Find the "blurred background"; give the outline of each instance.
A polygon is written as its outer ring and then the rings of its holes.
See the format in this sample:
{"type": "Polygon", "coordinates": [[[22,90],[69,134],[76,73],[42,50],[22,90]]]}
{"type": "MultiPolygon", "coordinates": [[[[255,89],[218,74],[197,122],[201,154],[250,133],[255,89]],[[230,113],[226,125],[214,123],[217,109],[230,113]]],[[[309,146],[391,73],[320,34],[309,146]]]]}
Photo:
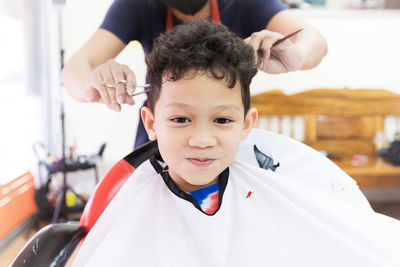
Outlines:
{"type": "MultiPolygon", "coordinates": [[[[36,0],[0,0],[0,201],[0,266],[7,264],[26,240],[15,245],[16,251],[9,248],[12,243],[27,226],[32,224],[32,217],[38,209],[32,196],[46,174],[40,173],[39,161],[55,162],[62,157],[62,140],[64,135],[66,157],[76,159],[80,156],[93,157],[101,180],[108,169],[132,150],[140,105],[124,106],[119,114],[100,104],[82,104],[71,99],[61,86],[60,78],[61,58],[65,61],[77,50],[100,25],[113,0],[68,0],[64,1],[36,0]],[[61,102],[65,116],[65,131],[62,131],[61,102]],[[106,149],[98,156],[102,143],[106,143],[106,149]],[[43,145],[37,146],[35,155],[32,146],[39,143],[43,145]]],[[[400,94],[400,0],[286,0],[287,4],[297,13],[321,31],[328,43],[328,54],[314,70],[275,75],[258,73],[251,86],[252,95],[277,89],[289,94],[317,88],[338,89],[383,89],[400,94]]],[[[144,83],[146,70],[143,51],[139,42],[131,42],[115,60],[134,69],[138,83],[144,83]]],[[[95,172],[91,169],[68,173],[68,183],[82,196],[88,197],[95,187],[95,172]]],[[[391,188],[386,191],[370,190],[367,196],[373,200],[378,200],[395,202],[400,200],[399,188],[391,188]]],[[[385,128],[384,137],[387,142],[393,141],[397,130],[396,119],[392,118],[393,122],[385,128]]],[[[62,174],[57,173],[51,186],[54,199],[62,182],[62,174]]],[[[146,99],[140,95],[135,102],[140,103],[146,99]]]]}

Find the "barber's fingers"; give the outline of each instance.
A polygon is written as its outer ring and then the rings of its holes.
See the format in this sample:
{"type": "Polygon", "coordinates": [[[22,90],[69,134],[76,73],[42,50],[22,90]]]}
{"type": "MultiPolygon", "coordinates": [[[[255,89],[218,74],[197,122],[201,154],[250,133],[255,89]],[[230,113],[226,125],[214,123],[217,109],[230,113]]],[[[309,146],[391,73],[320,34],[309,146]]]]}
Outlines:
{"type": "Polygon", "coordinates": [[[261,70],[267,73],[274,74],[283,73],[287,73],[288,71],[287,67],[282,63],[280,59],[279,59],[271,53],[271,54],[268,60],[263,60],[259,66],[257,67],[261,70]]]}
{"type": "Polygon", "coordinates": [[[128,95],[132,95],[134,94],[137,83],[136,81],[136,77],[134,73],[128,66],[124,65],[123,64],[123,69],[126,79],[127,83],[126,86],[128,95]]]}
{"type": "Polygon", "coordinates": [[[103,83],[103,78],[102,76],[99,68],[97,68],[90,73],[86,82],[91,88],[95,89],[100,97],[99,99],[97,96],[92,99],[95,101],[97,101],[105,103],[110,109],[112,108],[111,103],[110,97],[108,93],[108,90],[105,83],[103,83]]]}
{"type": "Polygon", "coordinates": [[[129,91],[134,93],[136,85],[136,78],[134,72],[126,65],[117,63],[113,60],[110,60],[108,65],[110,66],[111,71],[114,81],[114,85],[116,92],[116,100],[119,105],[126,104],[133,105],[135,102],[131,96],[130,97],[129,91]]]}
{"type": "Polygon", "coordinates": [[[247,44],[253,47],[255,54],[254,53],[256,61],[257,62],[264,61],[270,57],[270,51],[274,43],[285,36],[279,33],[266,30],[261,30],[263,31],[253,33],[252,35],[244,40],[247,44]]]}
{"type": "Polygon", "coordinates": [[[128,88],[134,93],[136,86],[136,80],[135,75],[129,67],[125,65],[117,63],[114,59],[111,59],[106,62],[96,67],[89,75],[87,79],[87,82],[94,93],[93,101],[104,103],[111,109],[118,112],[121,110],[121,104],[133,105],[135,102],[130,94],[128,94],[128,88]]]}
{"type": "Polygon", "coordinates": [[[262,40],[257,51],[257,55],[256,59],[257,59],[262,62],[268,61],[271,55],[271,45],[270,40],[262,40]]]}
{"type": "Polygon", "coordinates": [[[115,63],[110,64],[110,68],[113,76],[114,81],[114,85],[116,93],[116,100],[118,104],[122,104],[126,102],[126,82],[127,84],[123,70],[123,66],[115,62],[115,63]]]}
{"type": "Polygon", "coordinates": [[[126,100],[126,104],[130,105],[134,105],[135,103],[135,102],[132,96],[128,95],[127,94],[126,100]]]}
{"type": "Polygon", "coordinates": [[[285,36],[277,32],[274,32],[266,30],[262,30],[262,31],[252,33],[250,37],[249,37],[244,40],[248,45],[252,46],[255,50],[259,49],[262,42],[264,42],[267,44],[269,44],[269,48],[271,48],[274,43],[280,39],[284,37],[285,36]]]}
{"type": "Polygon", "coordinates": [[[103,83],[107,89],[111,104],[111,108],[115,111],[120,111],[121,109],[120,105],[117,103],[116,96],[115,80],[112,73],[111,67],[109,62],[106,63],[99,66],[100,72],[103,79],[103,83]]]}

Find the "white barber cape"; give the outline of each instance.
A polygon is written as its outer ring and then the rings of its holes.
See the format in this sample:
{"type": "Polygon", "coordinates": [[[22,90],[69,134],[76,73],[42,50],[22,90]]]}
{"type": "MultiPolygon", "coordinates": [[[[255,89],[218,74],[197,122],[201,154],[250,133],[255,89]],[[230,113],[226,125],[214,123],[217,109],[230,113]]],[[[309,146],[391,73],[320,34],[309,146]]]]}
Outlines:
{"type": "MultiPolygon", "coordinates": [[[[323,182],[315,185],[309,181],[314,179],[317,173],[310,171],[308,179],[305,171],[300,171],[298,178],[295,171],[285,170],[284,166],[291,166],[287,157],[277,155],[281,161],[275,172],[236,160],[230,166],[220,208],[214,215],[210,216],[201,212],[190,202],[173,193],[149,161],[144,162],[133,174],[110,203],[88,235],[80,248],[72,266],[230,266],[254,266],[337,267],[400,266],[400,222],[394,219],[374,212],[356,189],[358,188],[351,178],[344,176],[334,166],[319,174],[323,182]],[[334,185],[343,184],[341,190],[332,190],[332,180],[334,185]]],[[[321,164],[328,161],[321,158],[321,164]]],[[[261,151],[267,148],[260,146],[261,151]]]]}
{"type": "Polygon", "coordinates": [[[259,165],[254,154],[254,145],[273,160],[274,164],[279,164],[275,171],[276,173],[288,176],[302,183],[321,189],[334,196],[364,208],[372,210],[371,206],[366,198],[360,190],[355,180],[353,179],[325,156],[308,146],[292,138],[276,133],[258,129],[253,129],[245,141],[241,142],[236,159],[258,167],[259,165]]]}

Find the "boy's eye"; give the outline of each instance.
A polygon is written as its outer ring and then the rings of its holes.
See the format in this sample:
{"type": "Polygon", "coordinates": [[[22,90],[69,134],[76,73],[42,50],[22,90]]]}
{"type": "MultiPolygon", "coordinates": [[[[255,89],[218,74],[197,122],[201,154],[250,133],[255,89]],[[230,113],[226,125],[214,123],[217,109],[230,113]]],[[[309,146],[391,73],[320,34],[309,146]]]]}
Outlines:
{"type": "Polygon", "coordinates": [[[213,121],[216,123],[221,124],[226,124],[231,122],[233,121],[227,118],[217,118],[213,121]]]}
{"type": "Polygon", "coordinates": [[[191,121],[187,118],[181,117],[176,117],[178,118],[173,118],[172,121],[178,123],[188,123],[191,121]]]}

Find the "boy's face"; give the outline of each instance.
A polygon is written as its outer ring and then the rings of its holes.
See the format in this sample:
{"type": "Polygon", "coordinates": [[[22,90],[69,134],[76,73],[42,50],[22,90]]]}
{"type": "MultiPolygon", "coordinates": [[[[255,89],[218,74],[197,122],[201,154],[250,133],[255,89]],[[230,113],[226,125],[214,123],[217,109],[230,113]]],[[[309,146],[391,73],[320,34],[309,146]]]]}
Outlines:
{"type": "Polygon", "coordinates": [[[182,79],[175,81],[167,81],[162,84],[160,96],[154,108],[154,114],[147,108],[142,108],[142,117],[146,129],[151,140],[157,139],[160,152],[164,160],[169,167],[169,174],[174,181],[182,190],[187,192],[202,188],[216,182],[219,174],[234,160],[241,140],[246,138],[257,119],[257,111],[253,108],[249,110],[245,118],[239,81],[234,88],[228,88],[227,83],[224,79],[220,80],[213,78],[208,74],[198,73],[189,73],[182,79]]]}

